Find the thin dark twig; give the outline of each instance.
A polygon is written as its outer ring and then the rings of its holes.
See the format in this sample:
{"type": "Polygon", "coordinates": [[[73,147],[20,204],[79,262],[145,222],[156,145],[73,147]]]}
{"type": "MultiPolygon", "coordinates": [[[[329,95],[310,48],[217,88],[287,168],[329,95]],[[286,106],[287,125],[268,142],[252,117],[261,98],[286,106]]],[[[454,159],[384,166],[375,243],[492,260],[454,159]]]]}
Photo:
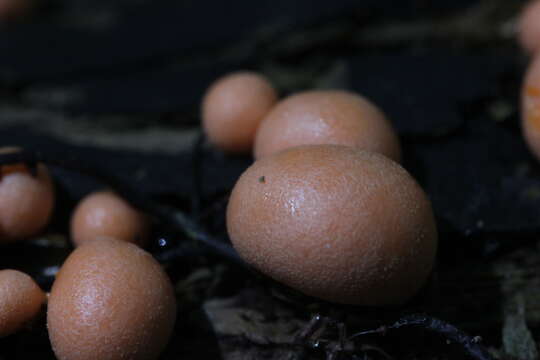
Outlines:
{"type": "Polygon", "coordinates": [[[341,356],[341,354],[345,351],[346,341],[346,328],[344,322],[339,322],[334,325],[337,327],[339,337],[337,342],[334,342],[326,351],[326,360],[338,360],[341,356]]]}
{"type": "Polygon", "coordinates": [[[373,334],[383,334],[390,330],[399,329],[405,327],[418,326],[426,330],[442,335],[447,339],[460,345],[471,358],[478,360],[495,360],[483,345],[478,341],[478,337],[471,336],[454,326],[442,320],[425,315],[417,314],[413,314],[400,319],[390,326],[383,326],[376,329],[357,333],[348,338],[351,340],[362,335],[373,334]]]}
{"type": "Polygon", "coordinates": [[[177,209],[173,208],[157,203],[151,199],[145,194],[139,191],[128,182],[123,180],[114,174],[106,171],[96,164],[91,164],[87,161],[81,161],[72,155],[64,153],[58,154],[49,152],[33,151],[24,150],[16,153],[0,154],[0,165],[7,165],[19,163],[36,163],[40,162],[72,171],[95,178],[109,186],[135,207],[155,217],[166,224],[185,233],[190,238],[204,244],[216,253],[241,266],[247,266],[232,247],[227,244],[217,240],[207,233],[194,221],[189,218],[183,213],[177,209]]]}
{"type": "Polygon", "coordinates": [[[205,256],[203,249],[185,246],[178,245],[168,249],[154,254],[154,256],[159,262],[163,264],[170,263],[181,258],[185,258],[199,256],[205,256]]]}
{"type": "Polygon", "coordinates": [[[319,314],[315,314],[310,320],[309,322],[296,337],[296,341],[301,343],[305,342],[320,328],[323,321],[323,317],[319,314]]]}
{"type": "Polygon", "coordinates": [[[192,239],[200,242],[206,245],[215,251],[219,255],[226,257],[229,260],[246,268],[247,265],[239,256],[231,246],[216,239],[207,233],[195,222],[190,219],[183,213],[175,209],[169,209],[165,207],[158,207],[149,212],[158,217],[168,224],[176,228],[181,230],[192,239]]]}

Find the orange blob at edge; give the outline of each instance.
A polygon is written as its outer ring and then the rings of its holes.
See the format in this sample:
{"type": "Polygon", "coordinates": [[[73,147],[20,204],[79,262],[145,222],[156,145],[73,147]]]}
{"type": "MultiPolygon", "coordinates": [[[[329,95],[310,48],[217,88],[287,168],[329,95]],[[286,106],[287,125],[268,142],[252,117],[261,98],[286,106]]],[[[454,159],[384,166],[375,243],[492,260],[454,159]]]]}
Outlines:
{"type": "Polygon", "coordinates": [[[535,131],[540,131],[540,89],[534,86],[527,85],[524,92],[525,96],[524,103],[524,117],[528,123],[532,126],[535,131]]]}
{"type": "Polygon", "coordinates": [[[1,181],[1,177],[14,173],[20,172],[24,172],[28,173],[29,171],[28,167],[26,165],[22,164],[14,164],[10,165],[4,165],[0,166],[0,179],[1,181]]]}
{"type": "MultiPolygon", "coordinates": [[[[7,165],[4,165],[0,166],[0,179],[1,181],[1,177],[12,173],[19,172],[29,172],[29,171],[28,167],[24,164],[11,164],[7,165]]],[[[23,150],[19,147],[13,146],[8,146],[0,148],[0,154],[8,154],[22,151],[23,150]]]]}
{"type": "Polygon", "coordinates": [[[540,95],[540,89],[534,86],[529,85],[525,87],[525,92],[527,96],[535,97],[539,97],[540,95]]]}
{"type": "MultiPolygon", "coordinates": [[[[54,208],[54,202],[55,194],[54,183],[49,173],[47,167],[39,162],[36,166],[36,172],[35,177],[25,164],[13,164],[0,166],[0,187],[7,176],[27,176],[30,183],[34,186],[38,186],[41,190],[40,195],[31,199],[26,196],[25,201],[17,201],[13,202],[13,195],[7,202],[1,203],[0,209],[13,206],[17,207],[20,213],[20,219],[25,218],[27,222],[30,216],[31,224],[26,223],[13,217],[0,221],[0,241],[5,242],[9,242],[24,239],[37,234],[48,224],[54,208]]],[[[4,154],[13,153],[21,150],[21,147],[9,146],[0,148],[0,154],[4,154]]],[[[14,188],[20,190],[20,186],[14,186],[14,181],[9,181],[5,184],[9,188],[2,190],[9,193],[14,188]]],[[[31,193],[35,195],[35,192],[25,191],[16,195],[24,196],[31,193]]]]}
{"type": "Polygon", "coordinates": [[[45,293],[29,275],[17,270],[5,269],[0,271],[0,308],[3,313],[0,313],[0,337],[6,336],[15,333],[33,320],[39,313],[47,298],[45,293]]]}

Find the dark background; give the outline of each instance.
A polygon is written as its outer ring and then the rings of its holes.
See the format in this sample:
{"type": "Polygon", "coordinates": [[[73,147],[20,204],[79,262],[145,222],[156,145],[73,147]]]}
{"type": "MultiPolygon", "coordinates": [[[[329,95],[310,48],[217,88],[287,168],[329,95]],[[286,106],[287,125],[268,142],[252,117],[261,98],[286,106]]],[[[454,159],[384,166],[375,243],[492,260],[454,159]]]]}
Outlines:
{"type": "MultiPolygon", "coordinates": [[[[518,102],[522,75],[529,61],[515,42],[515,22],[523,1],[486,0],[482,1],[373,0],[363,1],[180,1],[120,0],[110,1],[41,1],[31,15],[17,22],[0,25],[0,145],[21,145],[30,149],[66,152],[82,162],[96,163],[156,199],[190,212],[190,197],[194,190],[193,145],[199,131],[199,104],[205,89],[216,78],[233,70],[252,69],[266,74],[283,95],[310,88],[343,88],[360,92],[382,107],[398,130],[404,147],[404,164],[425,188],[433,202],[441,236],[439,266],[426,295],[402,309],[378,312],[367,324],[359,320],[366,314],[344,311],[352,332],[391,321],[410,311],[426,311],[483,338],[499,358],[505,352],[520,359],[529,357],[540,335],[540,260],[537,234],[540,229],[540,167],[527,150],[520,135],[518,102]]],[[[181,315],[173,343],[163,358],[282,358],[289,355],[291,340],[313,312],[312,307],[282,303],[264,290],[273,287],[263,279],[236,273],[237,268],[213,257],[188,261],[188,265],[167,264],[178,286],[180,304],[189,310],[181,315]],[[260,309],[263,303],[274,309],[269,315],[260,309]]],[[[66,225],[70,210],[83,194],[103,184],[54,167],[59,190],[59,207],[43,244],[35,241],[5,249],[0,267],[18,267],[42,279],[42,286],[50,286],[50,279],[43,275],[48,266],[58,266],[70,250],[66,243],[66,225]]],[[[211,232],[224,236],[223,211],[228,191],[251,159],[227,156],[206,145],[196,159],[203,170],[198,179],[202,189],[203,216],[199,219],[211,232]]],[[[438,337],[419,332],[365,340],[396,358],[439,358],[463,356],[458,346],[450,346],[438,337]]],[[[37,326],[34,330],[8,338],[0,349],[0,358],[51,357],[44,328],[37,326]]],[[[179,243],[184,235],[157,229],[155,238],[173,238],[179,243]]],[[[384,359],[380,352],[363,350],[356,344],[357,355],[384,359]]],[[[324,351],[313,351],[310,356],[324,359],[324,351]]]]}

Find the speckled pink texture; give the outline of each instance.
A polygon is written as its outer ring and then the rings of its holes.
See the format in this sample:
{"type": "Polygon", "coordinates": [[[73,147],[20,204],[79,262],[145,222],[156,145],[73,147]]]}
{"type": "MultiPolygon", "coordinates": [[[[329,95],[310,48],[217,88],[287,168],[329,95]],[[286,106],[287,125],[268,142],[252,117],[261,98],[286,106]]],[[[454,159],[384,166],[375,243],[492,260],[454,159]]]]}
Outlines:
{"type": "Polygon", "coordinates": [[[47,320],[50,339],[57,358],[61,360],[79,360],[156,359],[167,343],[172,332],[176,316],[176,304],[174,292],[170,281],[158,263],[146,252],[133,244],[111,239],[100,239],[81,245],[71,254],[62,267],[53,286],[49,299],[47,320]]]}
{"type": "Polygon", "coordinates": [[[401,304],[413,296],[425,282],[433,267],[437,245],[437,232],[430,202],[423,191],[414,180],[401,166],[381,155],[343,146],[329,145],[314,145],[293,148],[259,160],[244,173],[234,187],[227,210],[227,228],[234,246],[244,259],[265,274],[308,295],[339,303],[365,305],[380,305],[401,304]]]}
{"type": "Polygon", "coordinates": [[[38,315],[41,308],[46,299],[46,295],[35,282],[31,277],[24,273],[14,270],[2,270],[0,273],[0,337],[6,336],[16,332],[38,315]]]}

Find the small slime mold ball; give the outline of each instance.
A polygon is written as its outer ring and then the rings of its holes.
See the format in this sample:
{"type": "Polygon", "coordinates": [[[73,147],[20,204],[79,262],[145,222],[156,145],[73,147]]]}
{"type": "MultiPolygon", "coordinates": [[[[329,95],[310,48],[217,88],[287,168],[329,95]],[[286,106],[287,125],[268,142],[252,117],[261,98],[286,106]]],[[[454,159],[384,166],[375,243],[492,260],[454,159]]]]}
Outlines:
{"type": "Polygon", "coordinates": [[[210,142],[224,151],[232,153],[246,153],[251,151],[257,129],[262,119],[271,109],[277,101],[277,93],[268,80],[261,75],[251,72],[237,72],[219,79],[207,90],[202,103],[202,125],[210,142]]]}

